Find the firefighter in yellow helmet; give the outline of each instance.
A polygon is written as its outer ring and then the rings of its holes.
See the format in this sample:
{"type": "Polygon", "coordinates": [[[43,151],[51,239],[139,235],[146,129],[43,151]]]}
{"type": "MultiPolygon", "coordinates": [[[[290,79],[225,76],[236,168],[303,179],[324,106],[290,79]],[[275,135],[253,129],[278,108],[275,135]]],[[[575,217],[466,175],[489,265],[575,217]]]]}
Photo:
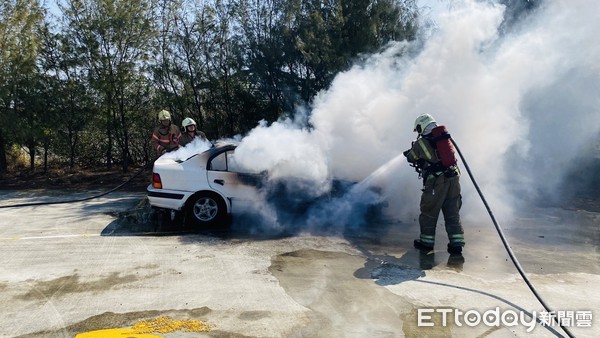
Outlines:
{"type": "Polygon", "coordinates": [[[444,126],[439,126],[433,117],[428,114],[421,114],[415,121],[414,131],[418,133],[417,140],[413,142],[412,148],[404,152],[408,162],[412,164],[423,179],[424,186],[421,197],[419,222],[420,228],[420,238],[414,241],[414,246],[418,249],[428,251],[434,249],[436,225],[441,210],[444,217],[446,231],[448,235],[449,241],[447,249],[450,254],[460,254],[465,244],[463,228],[461,224],[459,212],[462,204],[461,190],[459,181],[460,173],[457,166],[453,148],[450,143],[450,137],[444,126]],[[448,161],[442,161],[442,157],[445,160],[450,156],[453,160],[448,161]]]}
{"type": "Polygon", "coordinates": [[[155,129],[152,136],[152,143],[155,150],[156,150],[157,156],[160,156],[166,152],[169,152],[178,149],[179,145],[179,140],[181,136],[181,133],[179,129],[171,120],[171,114],[165,110],[161,110],[158,114],[159,125],[155,129]]]}
{"type": "Polygon", "coordinates": [[[184,146],[191,142],[196,138],[198,138],[203,141],[207,141],[206,135],[201,131],[197,130],[197,126],[195,121],[191,118],[187,117],[182,122],[182,129],[183,133],[180,139],[180,146],[184,146]]]}

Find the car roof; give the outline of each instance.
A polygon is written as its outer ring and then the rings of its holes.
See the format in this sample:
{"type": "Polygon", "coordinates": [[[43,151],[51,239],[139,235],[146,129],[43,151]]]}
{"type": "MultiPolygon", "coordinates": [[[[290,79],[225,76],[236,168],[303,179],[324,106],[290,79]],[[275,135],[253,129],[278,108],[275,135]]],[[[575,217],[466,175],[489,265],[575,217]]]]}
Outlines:
{"type": "Polygon", "coordinates": [[[180,163],[185,162],[193,158],[199,158],[208,161],[220,154],[226,151],[233,150],[238,146],[239,142],[227,141],[218,141],[214,143],[212,147],[200,153],[195,154],[183,160],[176,161],[180,163]]]}
{"type": "Polygon", "coordinates": [[[229,150],[234,150],[238,146],[239,142],[223,141],[216,141],[212,147],[204,151],[199,153],[195,153],[187,158],[174,159],[170,158],[169,160],[179,163],[183,163],[188,161],[192,159],[200,159],[209,160],[213,158],[219,154],[229,150]]]}
{"type": "Polygon", "coordinates": [[[218,141],[216,142],[215,142],[213,147],[207,150],[208,151],[212,150],[219,151],[223,149],[223,148],[234,149],[239,145],[239,142],[231,141],[218,141]]]}

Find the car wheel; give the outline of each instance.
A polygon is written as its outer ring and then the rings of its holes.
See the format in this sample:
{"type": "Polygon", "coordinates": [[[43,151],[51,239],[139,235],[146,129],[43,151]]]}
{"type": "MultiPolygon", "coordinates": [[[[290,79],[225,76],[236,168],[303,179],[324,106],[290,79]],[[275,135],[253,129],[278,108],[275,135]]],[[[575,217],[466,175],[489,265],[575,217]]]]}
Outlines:
{"type": "Polygon", "coordinates": [[[194,226],[203,227],[209,227],[223,224],[226,218],[227,212],[225,203],[221,197],[216,194],[208,192],[201,193],[198,193],[192,196],[189,201],[186,208],[186,220],[194,226]]]}

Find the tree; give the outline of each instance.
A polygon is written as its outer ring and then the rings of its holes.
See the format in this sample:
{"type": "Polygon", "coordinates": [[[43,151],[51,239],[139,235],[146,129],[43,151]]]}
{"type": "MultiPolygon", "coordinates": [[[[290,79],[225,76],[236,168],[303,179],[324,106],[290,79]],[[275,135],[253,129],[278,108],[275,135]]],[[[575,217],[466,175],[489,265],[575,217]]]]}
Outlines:
{"type": "Polygon", "coordinates": [[[80,135],[87,126],[89,121],[93,119],[95,110],[93,96],[88,89],[85,68],[85,60],[80,57],[65,35],[58,33],[46,32],[41,53],[41,67],[45,75],[47,119],[50,123],[45,134],[52,138],[55,154],[68,159],[68,164],[71,169],[75,166],[77,157],[80,152],[80,135]]]}
{"type": "Polygon", "coordinates": [[[170,109],[176,122],[191,116],[211,139],[243,134],[255,126],[259,120],[275,121],[300,105],[308,105],[316,93],[327,88],[336,74],[349,68],[366,54],[378,51],[391,41],[413,38],[415,32],[416,0],[260,0],[254,1],[230,0],[65,0],[60,7],[63,14],[59,25],[50,28],[37,1],[0,0],[0,118],[12,124],[0,124],[0,172],[7,171],[6,154],[8,147],[18,145],[28,149],[32,167],[38,150],[43,149],[45,168],[51,154],[73,167],[80,164],[105,165],[109,168],[118,161],[125,171],[131,163],[150,160],[149,141],[157,110],[170,109]]]}
{"type": "Polygon", "coordinates": [[[177,115],[179,121],[187,116],[194,117],[200,129],[204,127],[204,113],[202,108],[204,97],[202,84],[206,84],[207,49],[211,46],[211,31],[214,27],[212,7],[206,3],[195,5],[188,4],[181,1],[174,1],[166,0],[161,5],[161,19],[159,24],[162,32],[155,46],[158,57],[153,69],[154,81],[159,87],[159,101],[177,115]]]}
{"type": "Polygon", "coordinates": [[[239,26],[235,14],[238,9],[234,3],[226,3],[217,0],[213,8],[214,18],[209,38],[211,42],[205,52],[206,66],[206,85],[202,85],[206,93],[205,108],[207,115],[206,120],[210,131],[215,131],[219,135],[230,136],[243,133],[256,125],[257,121],[263,118],[268,109],[264,103],[250,72],[244,61],[244,55],[246,46],[236,33],[239,26]]]}
{"type": "Polygon", "coordinates": [[[290,7],[291,12],[286,16],[292,20],[286,25],[291,28],[286,32],[288,41],[293,42],[293,47],[297,50],[296,57],[290,69],[296,69],[303,100],[307,102],[318,92],[328,87],[336,74],[349,68],[363,56],[378,51],[391,41],[412,40],[415,36],[415,30],[411,24],[417,15],[415,0],[405,0],[400,2],[392,0],[358,0],[350,1],[334,0],[326,1],[315,0],[311,1],[300,1],[300,10],[294,7],[290,7]]]}
{"type": "Polygon", "coordinates": [[[120,152],[122,168],[127,171],[132,158],[130,150],[130,130],[132,126],[131,120],[139,109],[143,109],[139,104],[148,93],[146,87],[139,85],[146,83],[143,71],[149,58],[151,42],[156,34],[153,16],[153,4],[151,0],[69,0],[64,10],[70,40],[85,59],[90,84],[99,95],[102,101],[102,110],[104,118],[101,122],[105,129],[105,143],[106,165],[110,168],[114,160],[113,146],[117,145],[120,152]]]}
{"type": "Polygon", "coordinates": [[[328,87],[336,74],[347,69],[363,55],[377,51],[391,41],[413,39],[415,35],[414,20],[417,14],[415,0],[405,0],[400,2],[392,0],[356,0],[352,1],[334,0],[270,0],[250,3],[240,2],[240,26],[243,32],[242,36],[247,52],[245,56],[246,65],[251,70],[260,89],[260,94],[265,95],[277,117],[284,111],[291,111],[297,104],[307,104],[320,91],[328,87]]]}
{"type": "Polygon", "coordinates": [[[3,0],[0,5],[0,119],[12,122],[0,124],[0,172],[6,172],[7,168],[6,152],[7,146],[16,143],[26,143],[30,156],[30,168],[34,169],[35,148],[39,131],[37,123],[41,118],[38,94],[40,87],[37,65],[41,33],[44,29],[44,12],[37,1],[13,0],[3,0]],[[15,135],[8,139],[6,135],[15,135]]]}

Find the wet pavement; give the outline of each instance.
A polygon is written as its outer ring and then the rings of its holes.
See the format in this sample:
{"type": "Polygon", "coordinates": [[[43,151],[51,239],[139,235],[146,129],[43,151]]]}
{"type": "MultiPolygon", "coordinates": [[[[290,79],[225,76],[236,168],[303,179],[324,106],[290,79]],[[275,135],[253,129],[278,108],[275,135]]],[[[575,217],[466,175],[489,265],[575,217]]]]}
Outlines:
{"type": "MultiPolygon", "coordinates": [[[[360,226],[337,232],[297,228],[292,231],[260,231],[260,217],[236,217],[230,230],[197,231],[174,224],[165,224],[149,210],[143,194],[117,193],[95,200],[70,204],[0,209],[0,298],[5,305],[0,311],[0,337],[70,337],[95,330],[128,329],[141,321],[167,317],[180,321],[194,320],[210,324],[209,332],[154,332],[155,337],[314,337],[521,336],[549,337],[565,335],[558,327],[545,327],[539,321],[530,333],[528,325],[466,325],[457,321],[442,322],[442,311],[518,311],[530,316],[543,310],[514,268],[490,221],[465,222],[467,246],[463,255],[450,255],[445,250],[446,237],[443,230],[438,232],[438,244],[433,252],[423,253],[412,248],[412,241],[418,232],[415,220],[377,219],[360,226]],[[428,326],[419,326],[420,311],[434,311],[428,326]]],[[[514,251],[535,287],[554,310],[582,317],[569,328],[578,337],[600,337],[600,324],[595,316],[600,304],[600,239],[599,234],[600,214],[583,209],[539,208],[524,211],[501,223],[514,251]]],[[[1,205],[59,199],[65,196],[40,192],[0,191],[1,205]]]]}

